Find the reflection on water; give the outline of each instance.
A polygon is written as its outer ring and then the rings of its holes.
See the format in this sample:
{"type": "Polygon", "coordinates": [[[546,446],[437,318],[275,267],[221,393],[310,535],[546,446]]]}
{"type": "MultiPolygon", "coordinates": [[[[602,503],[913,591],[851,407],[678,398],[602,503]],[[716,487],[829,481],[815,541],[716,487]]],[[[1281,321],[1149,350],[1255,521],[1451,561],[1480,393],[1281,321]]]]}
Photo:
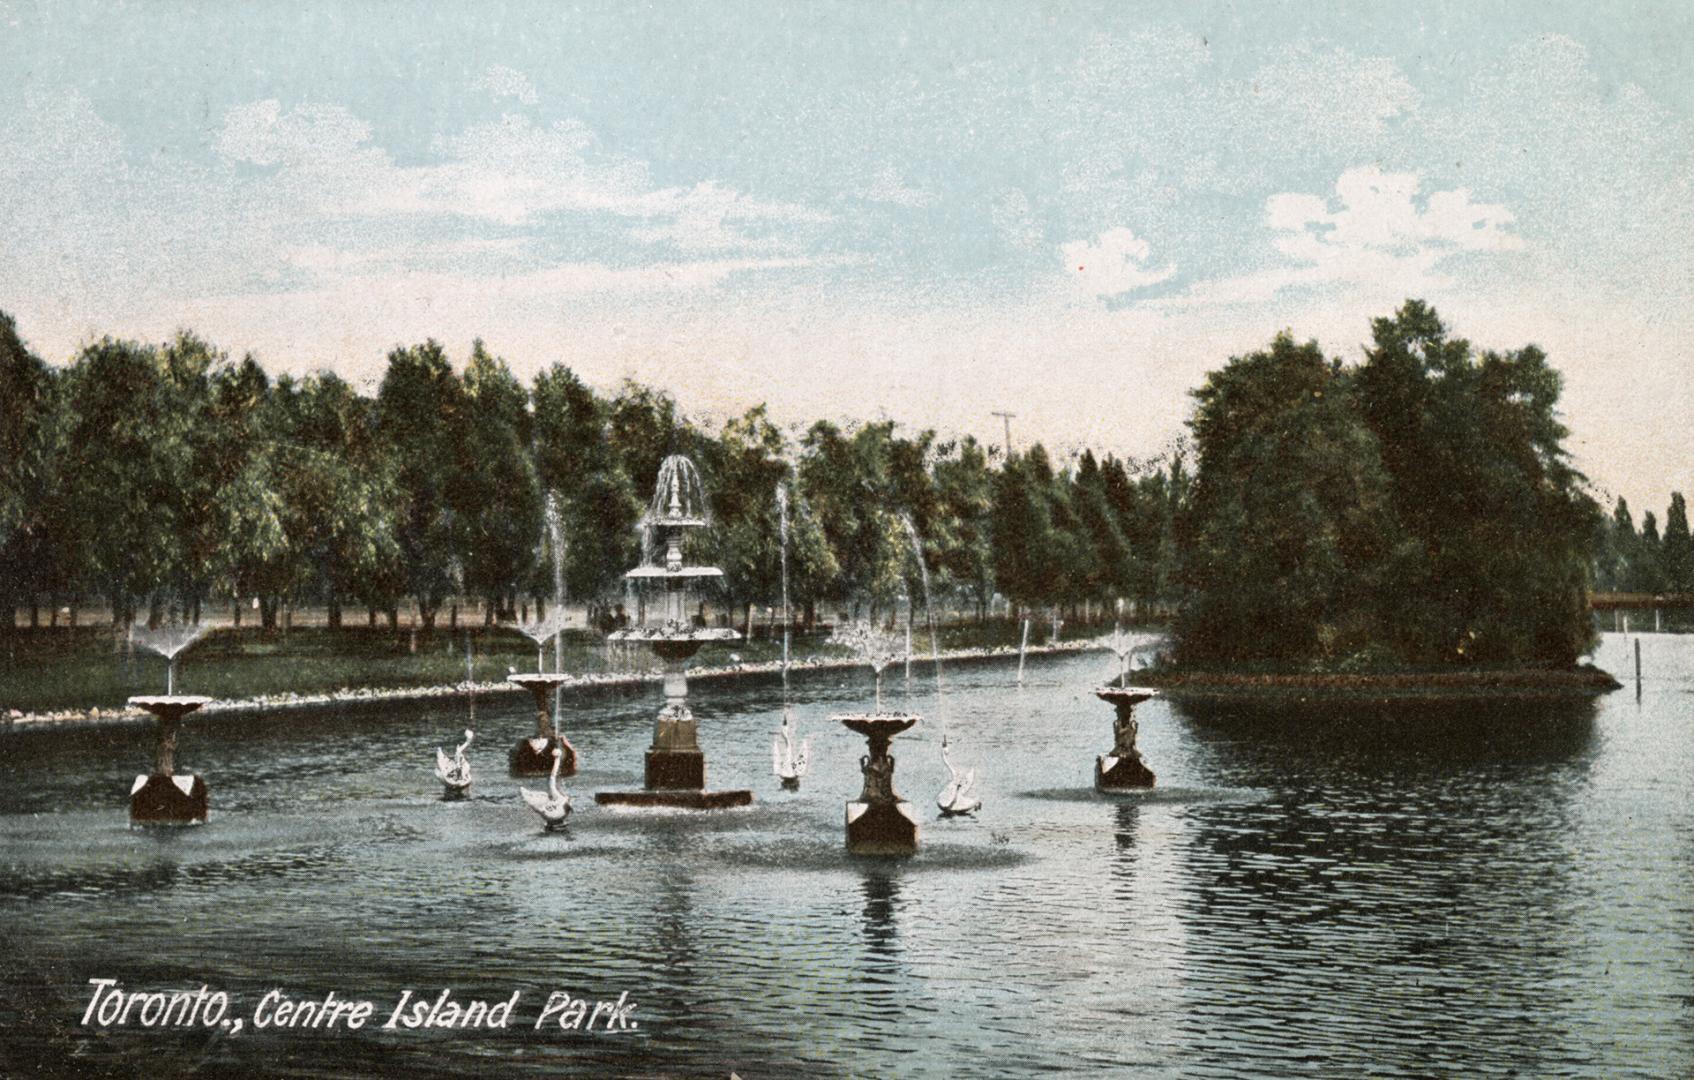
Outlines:
{"type": "MultiPolygon", "coordinates": [[[[356,711],[203,718],[184,731],[181,760],[211,783],[213,818],[203,829],[135,833],[125,827],[125,792],[151,754],[145,728],[104,728],[0,734],[16,782],[0,789],[0,1074],[74,1061],[89,1074],[485,1075],[936,1076],[1139,1070],[1152,1075],[1685,1075],[1694,1069],[1694,732],[1694,640],[1651,638],[1644,692],[1575,703],[1338,705],[1149,703],[1140,709],[1142,749],[1161,778],[1155,791],[1111,798],[1091,791],[1093,758],[1110,745],[1111,711],[1088,692],[1113,666],[1109,655],[1034,661],[1021,691],[1011,665],[963,665],[947,680],[949,726],[976,754],[985,806],[981,821],[925,820],[919,855],[892,863],[848,857],[842,846],[842,803],[858,791],[860,741],[824,718],[869,703],[869,676],[818,672],[795,682],[801,724],[814,738],[814,764],[801,792],[781,792],[768,772],[769,733],[781,718],[777,683],[703,683],[696,694],[713,787],[752,786],[757,805],[716,815],[604,810],[588,793],[637,783],[653,705],[642,694],[568,698],[564,720],[589,768],[566,784],[579,806],[566,833],[543,834],[502,771],[499,749],[533,723],[519,696],[479,704],[478,780],[470,800],[440,803],[432,748],[463,728],[463,703],[435,702],[356,711]],[[402,991],[502,998],[523,991],[511,1032],[91,1032],[77,1027],[90,977],[120,978],[128,989],[223,988],[248,1012],[268,988],[369,997],[384,1015],[402,991]],[[549,992],[637,1003],[638,1030],[615,1035],[532,1028],[549,992]]],[[[931,724],[900,738],[902,787],[938,791],[946,781],[931,724]]],[[[938,716],[932,683],[916,679],[888,704],[938,716]]],[[[1621,671],[1628,646],[1608,636],[1598,660],[1621,671]]]]}

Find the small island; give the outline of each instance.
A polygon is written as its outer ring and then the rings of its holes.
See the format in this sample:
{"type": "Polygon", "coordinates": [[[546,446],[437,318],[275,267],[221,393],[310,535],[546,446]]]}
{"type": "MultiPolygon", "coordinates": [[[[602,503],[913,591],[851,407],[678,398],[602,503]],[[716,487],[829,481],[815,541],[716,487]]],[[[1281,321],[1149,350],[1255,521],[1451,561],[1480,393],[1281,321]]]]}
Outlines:
{"type": "Polygon", "coordinates": [[[1282,333],[1267,350],[1232,359],[1197,388],[1192,428],[1198,458],[1191,496],[1175,523],[1184,599],[1173,625],[1171,649],[1136,681],[1178,696],[1265,694],[1375,697],[1592,694],[1618,688],[1613,676],[1581,662],[1598,639],[1588,599],[1604,516],[1569,459],[1557,410],[1561,378],[1537,347],[1479,352],[1447,330],[1433,309],[1413,299],[1390,318],[1376,318],[1362,362],[1350,366],[1282,333]]]}

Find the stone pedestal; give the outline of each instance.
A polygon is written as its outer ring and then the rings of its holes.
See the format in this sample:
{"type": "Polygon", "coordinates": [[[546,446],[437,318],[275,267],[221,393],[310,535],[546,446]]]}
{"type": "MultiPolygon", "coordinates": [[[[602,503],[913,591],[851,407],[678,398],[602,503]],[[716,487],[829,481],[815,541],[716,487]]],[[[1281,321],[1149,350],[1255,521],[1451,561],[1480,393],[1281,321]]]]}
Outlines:
{"type": "Polygon", "coordinates": [[[534,737],[519,740],[509,753],[509,772],[512,777],[544,777],[552,774],[552,750],[557,747],[561,750],[560,777],[574,776],[578,770],[578,756],[573,746],[556,732],[553,712],[556,689],[567,680],[563,674],[530,673],[510,675],[507,680],[530,690],[536,709],[536,733],[534,737]]]}
{"type": "Polygon", "coordinates": [[[686,702],[686,663],[702,645],[704,638],[651,638],[648,643],[665,662],[664,687],[666,702],[656,718],[652,744],[645,754],[644,790],[637,792],[597,792],[594,799],[602,805],[663,806],[692,809],[715,809],[752,804],[751,790],[706,791],[706,772],[704,755],[698,744],[698,725],[686,702]]]}
{"type": "Polygon", "coordinates": [[[846,848],[853,854],[877,856],[904,856],[914,854],[918,848],[918,821],[908,802],[897,795],[892,786],[895,759],[889,751],[891,738],[919,722],[915,715],[836,716],[843,725],[867,738],[869,753],[861,757],[860,763],[865,783],[859,798],[845,805],[846,848]]]}
{"type": "Polygon", "coordinates": [[[155,763],[152,773],[137,776],[130,793],[130,817],[132,824],[198,824],[207,821],[208,803],[207,785],[201,777],[188,774],[176,775],[174,769],[174,758],[178,733],[182,719],[209,702],[211,698],[183,695],[133,696],[128,703],[153,714],[157,724],[155,763]]]}
{"type": "Polygon", "coordinates": [[[1114,720],[1114,747],[1110,753],[1096,758],[1095,787],[1102,791],[1146,789],[1155,787],[1156,776],[1145,762],[1136,745],[1138,724],[1133,715],[1135,705],[1158,695],[1158,690],[1135,687],[1105,687],[1097,690],[1096,696],[1114,705],[1116,712],[1114,720]]]}
{"type": "Polygon", "coordinates": [[[169,775],[154,773],[138,775],[132,787],[130,799],[130,819],[133,824],[201,824],[208,819],[208,791],[203,779],[195,775],[169,775]]]}

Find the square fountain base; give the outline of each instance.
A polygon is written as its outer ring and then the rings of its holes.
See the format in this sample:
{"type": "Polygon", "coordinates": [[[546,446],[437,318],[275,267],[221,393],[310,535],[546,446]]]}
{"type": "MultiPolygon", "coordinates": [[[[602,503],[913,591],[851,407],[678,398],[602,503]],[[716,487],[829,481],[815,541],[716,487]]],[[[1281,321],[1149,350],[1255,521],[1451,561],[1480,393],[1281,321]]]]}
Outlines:
{"type": "Polygon", "coordinates": [[[696,750],[672,750],[650,749],[646,752],[644,787],[649,790],[691,789],[700,790],[705,788],[705,764],[703,752],[696,750]]]}
{"type": "Polygon", "coordinates": [[[1102,791],[1125,790],[1145,790],[1155,786],[1155,775],[1145,764],[1137,753],[1134,757],[1121,757],[1106,755],[1097,758],[1095,776],[1095,788],[1102,791]]]}
{"type": "Polygon", "coordinates": [[[206,784],[200,776],[179,774],[171,776],[157,773],[137,776],[131,792],[130,819],[132,824],[188,825],[205,823],[208,812],[208,793],[206,784]]]}
{"type": "Polygon", "coordinates": [[[904,856],[914,854],[918,848],[918,823],[909,803],[904,799],[893,802],[847,802],[846,807],[847,848],[852,854],[878,856],[904,856]]]}
{"type": "Polygon", "coordinates": [[[751,805],[754,799],[750,790],[711,791],[683,789],[665,790],[617,791],[596,792],[594,798],[599,805],[642,807],[663,807],[698,810],[717,810],[751,805]]]}
{"type": "Polygon", "coordinates": [[[568,741],[561,742],[559,738],[526,738],[519,741],[511,750],[509,756],[509,774],[514,777],[545,777],[551,774],[553,748],[562,746],[563,751],[560,763],[560,778],[575,776],[578,770],[577,754],[568,741]]]}

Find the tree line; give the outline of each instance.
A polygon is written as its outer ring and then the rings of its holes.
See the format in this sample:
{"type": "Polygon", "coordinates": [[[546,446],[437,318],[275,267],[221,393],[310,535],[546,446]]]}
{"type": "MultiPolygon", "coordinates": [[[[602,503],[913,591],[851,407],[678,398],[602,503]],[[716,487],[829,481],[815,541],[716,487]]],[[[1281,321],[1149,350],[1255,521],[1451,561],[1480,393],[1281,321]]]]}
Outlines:
{"type": "Polygon", "coordinates": [[[552,601],[555,551],[542,540],[547,498],[555,499],[565,534],[561,561],[567,594],[604,623],[628,612],[623,574],[642,557],[638,524],[662,458],[686,453],[700,468],[716,520],[692,554],[726,571],[709,600],[744,623],[781,599],[777,487],[789,489],[789,592],[796,615],[810,622],[824,603],[875,616],[920,600],[924,578],[938,601],[987,615],[996,596],[1022,608],[1103,609],[1117,601],[1170,602],[1178,591],[1176,525],[1191,486],[1181,455],[1142,464],[1088,453],[1059,466],[1039,444],[1009,457],[968,437],[952,439],[886,422],[782,429],[761,405],[717,427],[689,418],[665,391],[628,381],[607,395],[556,363],[525,384],[479,340],[457,367],[437,341],[393,348],[375,396],[362,395],[333,372],[270,377],[250,354],[237,361],[190,331],[159,345],[103,337],[63,365],[48,364],[26,347],[10,315],[0,314],[0,625],[59,623],[61,609],[104,602],[115,624],[200,619],[207,604],[257,602],[259,623],[269,628],[292,606],[321,605],[336,628],[350,610],[394,626],[407,605],[423,625],[511,618],[520,606],[552,601]]]}
{"type": "Polygon", "coordinates": [[[1685,498],[1680,492],[1671,492],[1662,530],[1652,510],[1644,514],[1638,532],[1628,502],[1620,496],[1602,531],[1596,577],[1597,588],[1604,591],[1647,593],[1694,593],[1694,539],[1691,535],[1685,498]]]}

